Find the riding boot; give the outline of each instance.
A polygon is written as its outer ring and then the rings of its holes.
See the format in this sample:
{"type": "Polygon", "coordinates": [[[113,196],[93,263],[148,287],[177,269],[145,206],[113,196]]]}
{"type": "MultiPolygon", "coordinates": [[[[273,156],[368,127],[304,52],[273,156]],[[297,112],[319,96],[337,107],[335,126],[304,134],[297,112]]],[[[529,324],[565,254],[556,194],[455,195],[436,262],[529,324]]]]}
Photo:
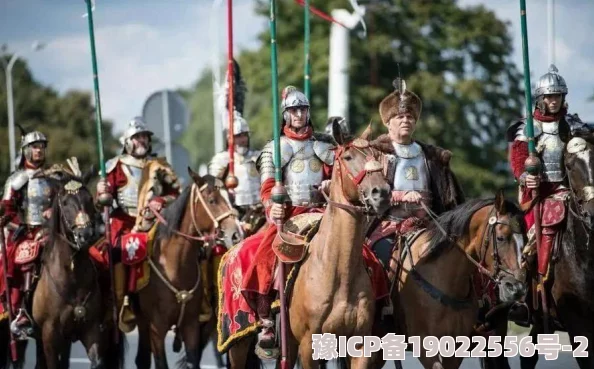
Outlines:
{"type": "Polygon", "coordinates": [[[18,340],[27,340],[33,333],[33,327],[30,315],[26,307],[27,302],[30,292],[31,287],[32,271],[30,270],[24,272],[24,277],[23,292],[19,289],[13,289],[12,298],[13,313],[16,315],[10,325],[11,332],[15,335],[18,340]],[[23,294],[26,297],[23,299],[23,294]]]}
{"type": "Polygon", "coordinates": [[[114,281],[117,306],[119,313],[119,328],[125,333],[131,332],[136,326],[134,313],[129,303],[129,299],[126,293],[126,283],[127,279],[126,270],[126,266],[122,263],[118,263],[114,265],[114,281]]]}
{"type": "Polygon", "coordinates": [[[268,358],[273,358],[278,355],[276,344],[275,321],[271,313],[271,305],[273,300],[270,296],[260,295],[258,299],[258,307],[257,312],[259,316],[262,329],[258,336],[257,347],[261,349],[256,351],[258,355],[268,358]]]}
{"type": "Polygon", "coordinates": [[[540,249],[538,251],[538,273],[543,276],[547,275],[549,263],[550,257],[553,248],[556,235],[555,229],[546,227],[542,229],[542,233],[540,249]]]}

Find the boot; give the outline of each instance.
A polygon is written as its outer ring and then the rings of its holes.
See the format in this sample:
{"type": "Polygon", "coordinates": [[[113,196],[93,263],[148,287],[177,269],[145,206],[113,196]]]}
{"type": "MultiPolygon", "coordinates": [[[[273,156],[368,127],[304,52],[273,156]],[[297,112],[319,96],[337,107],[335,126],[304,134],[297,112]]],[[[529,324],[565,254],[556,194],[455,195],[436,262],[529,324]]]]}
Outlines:
{"type": "Polygon", "coordinates": [[[29,313],[26,310],[25,305],[22,301],[22,292],[17,288],[12,289],[11,300],[13,313],[17,315],[10,324],[10,328],[11,332],[15,335],[17,340],[27,340],[33,333],[33,327],[29,313]]]}
{"type": "Polygon", "coordinates": [[[551,253],[554,246],[555,236],[555,230],[548,228],[543,228],[542,232],[541,243],[540,248],[537,253],[538,259],[538,273],[543,276],[547,274],[549,263],[551,253]]]}
{"type": "Polygon", "coordinates": [[[118,325],[120,330],[125,333],[130,333],[136,326],[135,315],[129,303],[129,299],[126,293],[126,269],[124,263],[118,263],[114,265],[114,281],[117,304],[117,308],[119,312],[119,318],[118,316],[119,323],[118,325]]]}
{"type": "Polygon", "coordinates": [[[279,354],[278,348],[276,342],[275,321],[270,313],[272,300],[269,296],[260,296],[258,300],[258,314],[260,318],[260,324],[262,328],[261,332],[258,335],[258,341],[256,345],[256,354],[263,359],[276,359],[279,354]]]}

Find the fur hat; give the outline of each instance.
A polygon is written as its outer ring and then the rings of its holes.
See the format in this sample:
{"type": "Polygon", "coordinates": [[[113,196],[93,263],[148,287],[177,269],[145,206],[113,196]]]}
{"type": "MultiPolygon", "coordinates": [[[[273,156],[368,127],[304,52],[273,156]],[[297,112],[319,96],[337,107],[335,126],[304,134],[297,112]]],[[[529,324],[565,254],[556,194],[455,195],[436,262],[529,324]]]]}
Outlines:
{"type": "Polygon", "coordinates": [[[421,99],[415,94],[413,92],[406,90],[406,82],[398,77],[393,83],[395,90],[381,101],[379,108],[380,115],[384,125],[387,125],[390,119],[400,113],[409,112],[413,116],[415,120],[419,119],[422,107],[421,99]]]}

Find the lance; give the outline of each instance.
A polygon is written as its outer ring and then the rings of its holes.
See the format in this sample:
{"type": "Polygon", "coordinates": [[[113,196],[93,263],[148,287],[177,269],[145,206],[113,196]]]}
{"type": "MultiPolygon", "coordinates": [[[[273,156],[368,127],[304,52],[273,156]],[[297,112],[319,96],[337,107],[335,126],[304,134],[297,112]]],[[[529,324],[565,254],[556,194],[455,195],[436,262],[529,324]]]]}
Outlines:
{"type": "MultiPolygon", "coordinates": [[[[526,110],[526,135],[528,139],[528,144],[529,156],[525,163],[526,172],[531,175],[539,175],[541,167],[541,162],[536,153],[532,112],[532,101],[530,75],[526,13],[526,5],[525,0],[520,0],[523,55],[526,110]]],[[[538,274],[539,286],[543,313],[544,333],[548,333],[548,309],[543,275],[538,274]]],[[[533,208],[534,224],[537,249],[537,255],[540,250],[541,244],[541,233],[540,204],[537,200],[533,208]]],[[[538,188],[532,190],[532,199],[538,197],[538,188]]]]}
{"type": "Polygon", "coordinates": [[[311,0],[305,0],[304,9],[304,92],[308,100],[310,100],[310,82],[311,78],[309,45],[310,47],[310,19],[309,14],[310,10],[309,1],[311,0]]]}
{"type": "MultiPolygon", "coordinates": [[[[94,87],[95,107],[97,144],[100,168],[100,175],[103,181],[106,177],[106,171],[104,158],[103,143],[101,124],[102,124],[98,73],[94,33],[93,16],[93,12],[91,0],[85,0],[87,7],[87,14],[92,62],[94,87]]],[[[117,302],[115,294],[114,272],[111,242],[111,234],[109,216],[109,211],[113,200],[111,194],[107,193],[100,196],[98,200],[100,204],[104,206],[105,232],[105,237],[108,244],[108,255],[111,286],[112,302],[112,317],[114,324],[114,340],[117,345],[119,340],[117,320],[117,302]]]]}
{"type": "Polygon", "coordinates": [[[229,87],[228,96],[228,120],[229,118],[228,139],[229,165],[229,173],[225,181],[225,184],[228,189],[232,190],[238,186],[238,180],[234,173],[234,95],[234,84],[233,51],[233,23],[232,0],[227,0],[227,7],[228,29],[228,72],[227,70],[229,87]]]}
{"type": "MultiPolygon", "coordinates": [[[[287,193],[282,181],[282,172],[280,152],[280,135],[278,81],[277,53],[276,34],[276,0],[270,0],[270,29],[272,80],[273,125],[274,145],[275,185],[271,191],[271,197],[272,201],[282,205],[287,197],[287,193]]],[[[285,266],[283,262],[279,260],[279,267],[278,286],[280,302],[281,354],[281,369],[287,369],[287,340],[288,324],[285,294],[285,266]]],[[[277,221],[277,232],[282,232],[282,221],[277,221]]]]}

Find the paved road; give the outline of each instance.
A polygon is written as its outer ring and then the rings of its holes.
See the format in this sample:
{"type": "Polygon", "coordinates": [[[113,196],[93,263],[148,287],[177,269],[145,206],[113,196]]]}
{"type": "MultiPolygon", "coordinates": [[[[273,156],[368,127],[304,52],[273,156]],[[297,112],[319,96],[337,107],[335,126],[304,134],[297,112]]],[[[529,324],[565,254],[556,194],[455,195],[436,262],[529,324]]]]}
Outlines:
{"type": "MultiPolygon", "coordinates": [[[[556,368],[573,369],[579,369],[576,363],[569,353],[560,353],[558,361],[548,361],[541,357],[537,365],[537,369],[551,369],[556,368]]],[[[89,368],[89,363],[84,349],[80,343],[73,345],[71,356],[71,368],[76,369],[89,368]]],[[[134,359],[136,353],[138,338],[134,331],[127,336],[129,348],[126,360],[126,368],[135,369],[134,359]]],[[[211,344],[206,350],[201,365],[202,369],[218,369],[215,362],[213,347],[211,344]]],[[[166,344],[169,366],[174,369],[179,354],[173,353],[172,348],[172,336],[168,335],[166,344]]],[[[406,359],[403,363],[404,369],[423,369],[418,360],[412,356],[412,353],[407,353],[406,359]]],[[[35,362],[35,345],[33,340],[27,351],[27,359],[25,369],[33,369],[35,362]]],[[[466,358],[462,364],[461,369],[473,369],[480,368],[478,359],[472,358],[466,358]]],[[[514,369],[520,369],[519,357],[510,358],[510,366],[514,369]]],[[[394,368],[393,362],[388,362],[383,369],[390,369],[394,368]]],[[[266,369],[274,369],[274,364],[266,364],[266,369]]],[[[328,367],[328,369],[336,367],[331,363],[328,367]]]]}

